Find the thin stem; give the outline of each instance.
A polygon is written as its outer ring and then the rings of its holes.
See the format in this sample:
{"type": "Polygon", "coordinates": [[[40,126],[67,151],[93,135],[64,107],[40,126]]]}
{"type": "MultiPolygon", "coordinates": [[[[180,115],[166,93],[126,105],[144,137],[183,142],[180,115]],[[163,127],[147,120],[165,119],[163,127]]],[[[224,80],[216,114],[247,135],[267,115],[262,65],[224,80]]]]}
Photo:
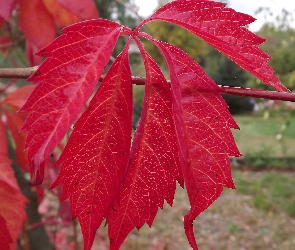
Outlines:
{"type": "Polygon", "coordinates": [[[12,79],[11,79],[9,83],[7,83],[1,90],[0,88],[0,93],[5,93],[9,87],[13,85],[17,80],[16,78],[12,79]]]}
{"type": "Polygon", "coordinates": [[[18,68],[1,68],[0,71],[0,77],[3,78],[12,78],[25,79],[29,78],[32,74],[36,73],[38,66],[34,66],[36,67],[18,68]]]}
{"type": "Polygon", "coordinates": [[[20,66],[19,65],[14,58],[9,55],[10,54],[6,52],[4,55],[5,59],[11,63],[15,68],[19,68],[20,66]]]}
{"type": "Polygon", "coordinates": [[[275,100],[288,101],[295,102],[295,93],[287,92],[268,91],[264,90],[248,88],[246,88],[232,87],[219,85],[223,90],[225,94],[233,95],[244,96],[259,98],[270,99],[275,100]]]}
{"type": "Polygon", "coordinates": [[[18,38],[13,40],[14,41],[7,41],[6,43],[2,43],[0,46],[0,50],[3,50],[8,49],[12,47],[17,46],[23,39],[24,41],[24,36],[22,36],[18,38]]]}
{"type": "MultiPolygon", "coordinates": [[[[218,85],[221,87],[225,94],[243,96],[247,96],[251,97],[269,99],[295,102],[295,93],[285,92],[269,91],[257,89],[247,88],[241,88],[226,86],[218,85]]],[[[38,66],[33,67],[23,68],[0,68],[0,78],[12,78],[27,79],[33,74],[37,72],[38,66]]],[[[132,76],[132,83],[136,85],[144,85],[146,80],[144,77],[132,76]]],[[[100,81],[104,80],[105,75],[100,76],[100,81]]]]}
{"type": "Polygon", "coordinates": [[[47,224],[58,224],[66,226],[68,226],[72,223],[65,221],[61,221],[52,219],[52,220],[41,221],[33,224],[29,226],[29,230],[30,230],[37,227],[47,224]]]}
{"type": "MultiPolygon", "coordinates": [[[[245,96],[251,97],[268,99],[277,100],[288,101],[295,102],[295,93],[285,92],[269,91],[257,89],[247,88],[234,87],[221,85],[217,85],[224,91],[224,94],[232,95],[245,96]]],[[[145,83],[145,79],[146,78],[133,76],[132,79],[132,83],[138,85],[144,85],[145,83]]],[[[168,83],[170,83],[169,80],[168,83]]]]}

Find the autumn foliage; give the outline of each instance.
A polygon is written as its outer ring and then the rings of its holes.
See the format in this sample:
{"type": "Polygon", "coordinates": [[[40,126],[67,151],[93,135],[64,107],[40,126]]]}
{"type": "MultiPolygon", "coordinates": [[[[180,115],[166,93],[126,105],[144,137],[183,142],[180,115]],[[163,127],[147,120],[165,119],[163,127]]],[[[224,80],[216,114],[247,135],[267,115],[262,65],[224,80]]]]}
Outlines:
{"type": "MultiPolygon", "coordinates": [[[[191,208],[184,217],[184,229],[192,248],[197,249],[193,228],[193,220],[219,197],[224,187],[234,188],[230,167],[229,156],[241,156],[230,130],[239,128],[229,113],[226,103],[220,95],[223,91],[188,54],[173,45],[157,40],[150,35],[141,31],[141,26],[153,21],[163,21],[178,25],[188,30],[215,48],[262,81],[279,91],[288,91],[275,76],[267,63],[270,58],[257,46],[265,40],[248,31],[244,26],[254,21],[253,17],[235,11],[219,2],[200,0],[179,0],[166,4],[132,30],[127,27],[109,20],[98,19],[81,22],[64,28],[61,36],[45,47],[39,50],[38,55],[46,58],[35,73],[28,80],[37,84],[25,103],[19,94],[15,99],[8,95],[2,104],[7,123],[14,138],[27,135],[25,146],[33,184],[42,184],[44,171],[48,158],[64,138],[74,123],[74,128],[56,164],[61,167],[60,173],[52,185],[52,189],[63,183],[62,200],[70,199],[72,216],[78,218],[84,238],[84,249],[91,249],[96,231],[103,221],[107,223],[111,249],[118,249],[133,228],[140,228],[146,223],[151,226],[159,208],[162,208],[165,201],[172,206],[177,183],[186,188],[191,208]],[[145,90],[141,119],[133,137],[132,132],[132,77],[128,55],[128,48],[133,39],[136,43],[143,59],[146,73],[145,90]],[[158,47],[168,66],[170,78],[169,84],[154,59],[146,52],[142,44],[141,39],[146,39],[158,47]],[[104,76],[105,70],[120,35],[128,37],[125,47],[112,64],[104,76]],[[11,117],[10,112],[16,112],[22,105],[21,113],[11,117]],[[17,133],[26,115],[21,134],[17,133]],[[97,90],[97,82],[103,78],[97,90]],[[12,119],[21,119],[15,123],[12,119]]],[[[86,13],[80,16],[75,15],[74,7],[70,9],[58,10],[67,12],[60,17],[54,10],[56,4],[63,4],[68,1],[34,1],[42,4],[48,16],[43,25],[51,26],[52,36],[45,41],[38,37],[39,32],[35,27],[31,30],[29,26],[30,20],[20,15],[23,30],[29,42],[40,48],[52,40],[55,35],[54,25],[66,25],[84,18],[97,18],[97,13],[86,13]]],[[[1,164],[9,165],[6,152],[1,152],[1,164]]],[[[0,209],[0,223],[5,226],[6,217],[0,209]]],[[[20,11],[29,6],[25,0],[20,0],[20,11]]],[[[24,146],[19,144],[16,151],[23,150],[24,146]]],[[[33,87],[28,86],[23,92],[33,87]]]]}
{"type": "Polygon", "coordinates": [[[18,17],[18,21],[21,30],[24,34],[26,38],[26,52],[31,64],[35,65],[41,62],[40,58],[34,56],[33,54],[53,41],[56,37],[59,28],[87,19],[91,19],[99,17],[93,0],[73,1],[69,0],[6,0],[0,2],[0,26],[4,21],[8,21],[14,9],[17,7],[19,12],[18,17]],[[46,30],[46,36],[44,33],[46,30]]]}

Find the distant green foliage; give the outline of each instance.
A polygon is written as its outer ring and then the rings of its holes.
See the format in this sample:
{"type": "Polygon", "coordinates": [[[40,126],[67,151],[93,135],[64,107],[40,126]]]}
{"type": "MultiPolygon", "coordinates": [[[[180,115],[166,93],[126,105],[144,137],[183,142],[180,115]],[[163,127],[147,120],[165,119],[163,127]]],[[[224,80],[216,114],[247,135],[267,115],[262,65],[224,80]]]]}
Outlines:
{"type": "Polygon", "coordinates": [[[277,75],[280,79],[288,88],[293,89],[295,88],[295,30],[290,27],[285,27],[284,29],[280,29],[280,27],[276,27],[272,24],[266,23],[257,34],[263,37],[268,41],[261,45],[261,48],[268,54],[273,58],[269,63],[273,68],[276,72],[277,75]]]}
{"type": "MultiPolygon", "coordinates": [[[[149,34],[151,34],[159,40],[173,44],[182,49],[186,52],[196,61],[201,64],[204,56],[208,55],[208,47],[206,43],[188,31],[173,24],[164,22],[157,21],[149,23],[145,27],[149,34]]],[[[165,61],[158,50],[154,45],[147,41],[143,41],[147,51],[158,63],[164,65],[165,61]]]]}
{"type": "MultiPolygon", "coordinates": [[[[207,57],[206,64],[206,68],[208,73],[213,79],[217,84],[221,85],[239,87],[245,87],[249,78],[249,74],[236,64],[226,57],[217,52],[216,50],[210,49],[210,53],[207,57]]],[[[253,107],[250,101],[250,97],[244,97],[229,95],[224,95],[223,97],[229,106],[229,111],[230,109],[231,114],[238,114],[246,112],[252,111],[253,107]]]]}

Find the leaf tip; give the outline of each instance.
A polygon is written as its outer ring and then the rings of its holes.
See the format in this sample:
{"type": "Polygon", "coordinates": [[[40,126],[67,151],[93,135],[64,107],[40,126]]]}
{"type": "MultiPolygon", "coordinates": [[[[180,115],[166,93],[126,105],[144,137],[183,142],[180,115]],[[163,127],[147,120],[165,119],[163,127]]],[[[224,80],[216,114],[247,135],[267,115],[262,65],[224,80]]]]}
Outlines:
{"type": "Polygon", "coordinates": [[[42,184],[44,176],[44,169],[38,169],[35,173],[31,173],[30,184],[35,186],[40,185],[42,184]]]}
{"type": "Polygon", "coordinates": [[[30,180],[30,184],[35,186],[37,185],[41,185],[43,181],[44,177],[45,160],[42,161],[37,164],[34,159],[29,159],[30,165],[30,169],[31,175],[30,180]]]}
{"type": "Polygon", "coordinates": [[[190,211],[184,218],[184,227],[185,233],[189,243],[191,246],[193,250],[198,250],[198,249],[194,234],[193,220],[190,217],[190,211]]]}

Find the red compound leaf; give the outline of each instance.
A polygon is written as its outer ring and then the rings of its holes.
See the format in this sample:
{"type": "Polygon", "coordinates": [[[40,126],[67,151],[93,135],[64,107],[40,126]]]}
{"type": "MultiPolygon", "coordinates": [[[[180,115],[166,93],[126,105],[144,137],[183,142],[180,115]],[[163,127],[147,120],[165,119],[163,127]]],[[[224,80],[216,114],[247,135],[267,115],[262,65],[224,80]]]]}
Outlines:
{"type": "Polygon", "coordinates": [[[22,128],[29,131],[27,142],[28,155],[31,165],[33,183],[41,183],[44,161],[64,136],[72,123],[76,121],[82,109],[92,92],[108,61],[119,35],[130,37],[122,53],[117,57],[87,109],[78,120],[65,148],[58,162],[61,166],[61,172],[52,187],[63,184],[63,199],[70,197],[71,209],[74,217],[78,217],[85,241],[84,249],[89,250],[93,242],[95,232],[105,218],[108,225],[111,250],[119,249],[125,238],[133,228],[140,228],[146,223],[151,226],[159,208],[162,208],[165,201],[172,205],[176,182],[186,187],[191,207],[184,219],[185,232],[193,249],[197,249],[193,228],[193,220],[219,197],[224,187],[234,188],[230,168],[229,156],[240,156],[231,132],[231,128],[238,128],[221,96],[223,90],[215,84],[198,64],[179,48],[159,41],[139,30],[145,23],[155,20],[160,20],[179,25],[191,31],[261,80],[280,91],[288,91],[274,75],[272,69],[266,64],[270,57],[260,50],[257,46],[265,40],[247,30],[244,26],[255,20],[251,17],[235,11],[218,2],[198,0],[180,0],[169,3],[161,8],[149,18],[143,21],[133,30],[110,21],[99,19],[77,24],[64,29],[64,34],[38,53],[47,58],[36,74],[29,79],[39,83],[22,109],[30,114],[22,128]],[[133,139],[131,150],[132,84],[128,55],[129,42],[133,39],[137,42],[143,59],[146,71],[145,93],[141,119],[133,139]],[[169,69],[171,85],[169,86],[161,71],[155,62],[145,51],[138,37],[142,36],[154,43],[166,59],[169,69]]]}

